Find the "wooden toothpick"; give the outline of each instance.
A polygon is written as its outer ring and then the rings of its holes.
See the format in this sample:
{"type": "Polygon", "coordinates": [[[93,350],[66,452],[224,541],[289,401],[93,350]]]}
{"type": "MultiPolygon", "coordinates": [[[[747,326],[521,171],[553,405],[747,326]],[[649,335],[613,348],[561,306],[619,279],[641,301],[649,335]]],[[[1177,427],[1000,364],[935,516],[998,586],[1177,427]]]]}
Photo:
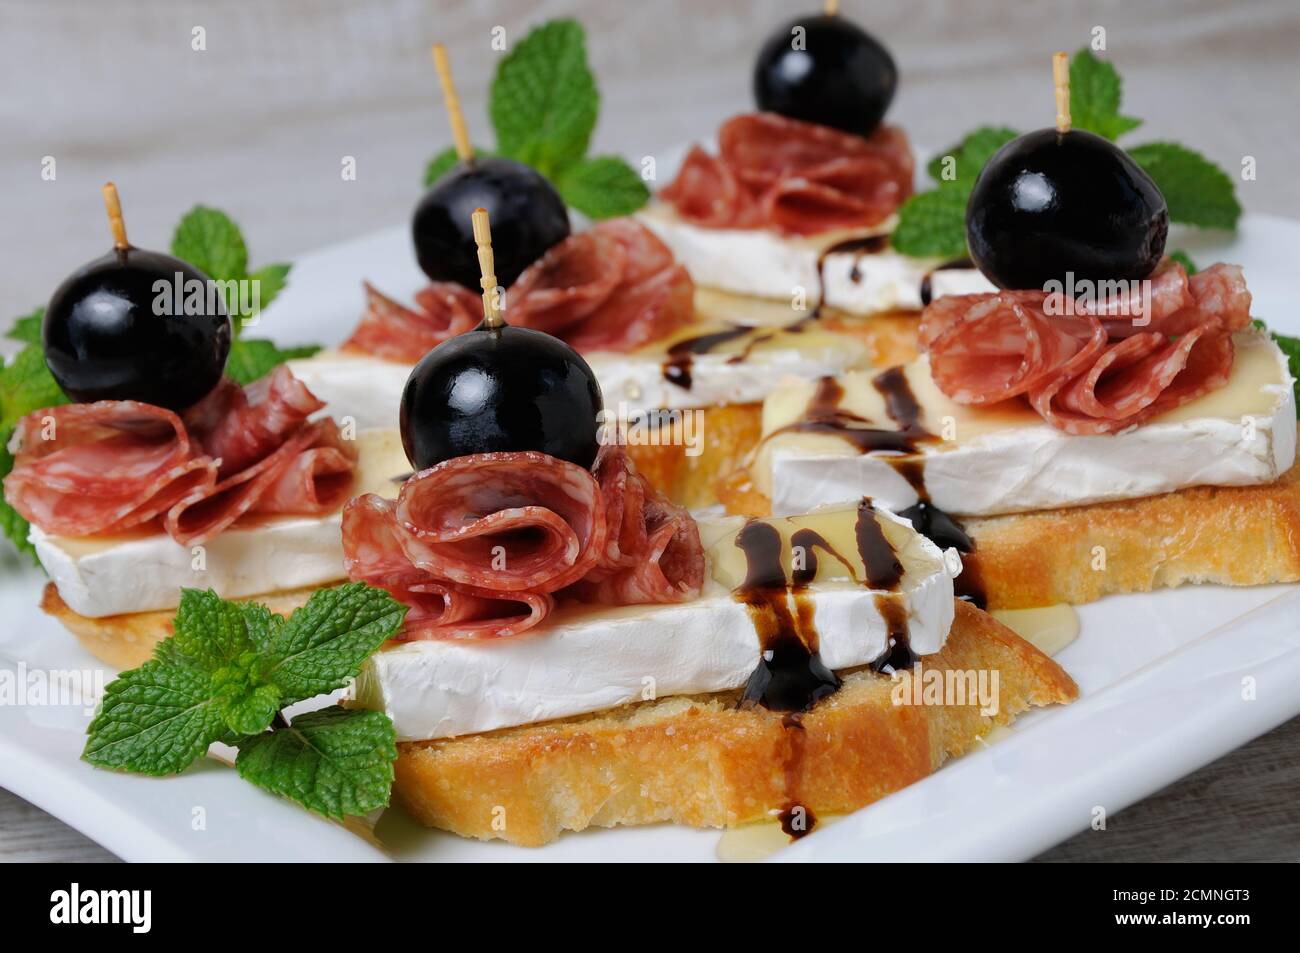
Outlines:
{"type": "Polygon", "coordinates": [[[1069,72],[1069,59],[1067,53],[1058,50],[1053,56],[1053,79],[1055,94],[1056,116],[1056,127],[1059,133],[1068,133],[1071,128],[1069,72]]]}
{"type": "Polygon", "coordinates": [[[109,220],[110,228],[113,235],[115,250],[124,251],[131,247],[128,242],[117,189],[113,182],[108,182],[102,187],[102,191],[109,220]]]}
{"type": "Polygon", "coordinates": [[[830,16],[836,16],[838,12],[839,4],[838,0],[825,0],[824,9],[825,15],[830,16]]]}
{"type": "Polygon", "coordinates": [[[432,46],[432,54],[443,92],[455,148],[459,159],[464,162],[470,160],[473,154],[458,96],[453,81],[448,58],[443,44],[437,43],[432,46]]]}
{"type": "Polygon", "coordinates": [[[503,326],[504,322],[497,304],[497,280],[495,275],[494,258],[491,243],[490,223],[487,210],[479,207],[472,214],[473,233],[477,248],[477,254],[480,266],[484,317],[484,325],[489,328],[498,328],[503,326]]]}

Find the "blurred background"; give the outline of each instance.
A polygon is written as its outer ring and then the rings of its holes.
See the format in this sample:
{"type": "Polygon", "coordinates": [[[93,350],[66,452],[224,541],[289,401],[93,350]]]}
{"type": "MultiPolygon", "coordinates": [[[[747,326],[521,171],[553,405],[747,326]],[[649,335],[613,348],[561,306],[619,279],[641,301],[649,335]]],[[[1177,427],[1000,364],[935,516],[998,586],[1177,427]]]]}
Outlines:
{"type": "MultiPolygon", "coordinates": [[[[759,44],[779,23],[819,4],[769,0],[479,0],[301,0],[0,0],[0,328],[44,301],[67,272],[110,246],[98,187],[109,177],[118,183],[132,240],[145,247],[165,247],[179,215],[198,201],[227,210],[242,226],[255,262],[291,260],[305,251],[405,221],[419,195],[426,160],[451,142],[428,46],[437,39],[448,45],[472,138],[490,144],[486,89],[501,54],[490,49],[491,30],[500,25],[511,44],[544,19],[572,15],[583,22],[603,103],[592,150],[640,157],[713,132],[721,118],[752,107],[749,70],[759,44]],[[344,155],[356,159],[356,181],[339,176],[344,155]],[[56,160],[54,181],[41,178],[46,156],[56,160]]],[[[976,124],[997,123],[1029,130],[1052,122],[1049,54],[1086,45],[1096,26],[1106,30],[1107,52],[1125,80],[1123,111],[1146,121],[1130,142],[1172,138],[1198,149],[1235,174],[1244,155],[1255,156],[1259,178],[1237,184],[1245,210],[1300,217],[1296,91],[1300,83],[1300,4],[1293,0],[964,0],[842,0],[842,10],[884,41],[899,64],[902,83],[889,118],[905,126],[919,152],[945,148],[976,124]]],[[[1296,859],[1300,842],[1300,722],[1294,722],[1111,820],[1109,834],[1084,833],[1045,859],[1296,859]]],[[[0,859],[108,859],[108,855],[43,813],[0,790],[0,859]]]]}
{"type": "MultiPolygon", "coordinates": [[[[712,132],[721,118],[752,107],[749,72],[756,49],[775,26],[821,0],[653,0],[318,0],[314,2],[215,0],[0,0],[0,257],[6,264],[0,290],[0,325],[44,301],[70,268],[105,251],[108,240],[97,187],[110,177],[119,184],[131,237],[143,246],[165,246],[180,215],[196,201],[224,208],[242,225],[256,262],[276,260],[406,220],[417,198],[426,159],[450,141],[428,45],[436,39],[447,43],[471,133],[477,142],[491,142],[485,95],[500,54],[490,49],[491,28],[502,26],[508,43],[551,16],[575,16],[584,23],[603,103],[592,149],[639,157],[712,132]],[[357,180],[340,180],[341,158],[356,157],[357,180]],[[44,156],[56,158],[57,179],[41,180],[44,156]],[[194,29],[202,27],[206,50],[193,50],[194,29]]],[[[1124,76],[1124,112],[1146,120],[1132,142],[1174,137],[1236,171],[1244,154],[1257,157],[1258,180],[1238,184],[1245,209],[1300,217],[1295,91],[1300,74],[1300,5],[1293,0],[1042,0],[843,0],[843,10],[887,43],[901,70],[900,90],[889,118],[904,125],[920,150],[945,148],[976,124],[995,122],[1025,129],[1048,125],[1053,117],[1049,59],[1052,50],[1083,47],[1097,25],[1106,28],[1108,57],[1124,76]]]]}

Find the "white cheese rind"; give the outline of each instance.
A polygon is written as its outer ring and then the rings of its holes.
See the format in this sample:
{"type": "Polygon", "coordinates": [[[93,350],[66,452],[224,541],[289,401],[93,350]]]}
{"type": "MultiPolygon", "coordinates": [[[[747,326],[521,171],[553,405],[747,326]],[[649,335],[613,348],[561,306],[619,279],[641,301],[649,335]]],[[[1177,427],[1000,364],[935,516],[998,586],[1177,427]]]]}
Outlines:
{"type": "MultiPolygon", "coordinates": [[[[176,608],[182,587],[212,588],[225,598],[249,597],[284,590],[334,583],[345,579],[341,538],[341,513],[323,515],[272,517],[247,526],[227,530],[200,547],[183,547],[161,532],[145,536],[71,538],[52,536],[33,526],[28,534],[39,559],[67,606],[83,616],[93,617],[176,608]]],[[[356,431],[359,458],[355,493],[373,492],[393,497],[399,485],[392,478],[410,471],[397,433],[391,428],[356,431]]]]}
{"type": "Polygon", "coordinates": [[[80,615],[92,617],[176,608],[182,587],[211,588],[227,598],[252,596],[274,591],[326,584],[344,579],[339,513],[324,517],[289,518],[243,529],[228,530],[201,547],[201,552],[180,545],[161,534],[126,540],[109,548],[79,552],[78,541],[52,537],[33,526],[30,537],[39,558],[66,605],[80,615]]]}
{"type": "MultiPolygon", "coordinates": [[[[1277,397],[1271,413],[1236,417],[1198,417],[1146,424],[1118,434],[1072,436],[1043,423],[991,432],[940,449],[922,448],[923,482],[934,506],[956,515],[987,516],[1145,497],[1197,485],[1246,486],[1273,482],[1294,465],[1296,454],[1296,408],[1293,383],[1285,369],[1285,358],[1277,351],[1282,382],[1261,388],[1277,397]]],[[[883,457],[859,454],[849,448],[837,453],[802,451],[792,442],[769,450],[770,472],[757,481],[770,489],[773,514],[784,515],[867,496],[894,510],[916,503],[918,495],[910,483],[883,457]]]]}
{"type": "Polygon", "coordinates": [[[761,402],[781,377],[789,375],[805,378],[839,375],[861,361],[856,343],[846,339],[844,346],[809,349],[778,348],[753,351],[744,361],[729,363],[730,354],[703,354],[693,356],[690,368],[692,383],[689,390],[678,386],[664,376],[662,362],[642,358],[602,354],[590,355],[588,361],[601,386],[607,407],[613,409],[623,403],[631,413],[648,409],[692,409],[761,402]]]}
{"type": "MultiPolygon", "coordinates": [[[[819,278],[818,260],[824,247],[846,236],[838,233],[833,239],[790,238],[766,229],[728,229],[706,228],[685,222],[663,205],[655,205],[636,216],[668,246],[698,284],[740,294],[787,300],[802,290],[811,306],[824,293],[826,305],[860,314],[921,309],[921,286],[927,274],[931,274],[932,295],[991,292],[996,290],[975,268],[935,270],[944,260],[911,258],[888,249],[868,254],[836,253],[826,256],[819,278]]],[[[862,236],[889,232],[892,221],[879,228],[855,233],[862,236]]]]}
{"type": "MultiPolygon", "coordinates": [[[[556,613],[540,630],[508,639],[419,641],[401,644],[369,657],[354,688],[357,704],[385,712],[392,719],[399,740],[410,741],[459,736],[595,712],[650,698],[724,691],[742,688],[759,663],[760,645],[747,608],[717,588],[687,604],[626,607],[592,612],[588,607],[556,613]]],[[[868,664],[885,652],[888,628],[876,605],[876,593],[855,585],[812,589],[822,659],[833,671],[868,664]]],[[[943,569],[938,548],[917,536],[917,543],[938,566],[898,597],[907,603],[911,648],[920,656],[941,650],[954,617],[952,578],[943,569]]]]}

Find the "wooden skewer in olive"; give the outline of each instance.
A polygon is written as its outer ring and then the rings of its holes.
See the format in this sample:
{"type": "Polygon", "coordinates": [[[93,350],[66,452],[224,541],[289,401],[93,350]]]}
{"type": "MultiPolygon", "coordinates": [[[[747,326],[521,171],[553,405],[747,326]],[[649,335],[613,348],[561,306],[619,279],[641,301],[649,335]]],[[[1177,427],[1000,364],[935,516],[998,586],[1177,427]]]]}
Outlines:
{"type": "Polygon", "coordinates": [[[503,286],[510,286],[526,267],[571,233],[566,204],[543,175],[523,163],[499,157],[476,157],[473,153],[444,45],[435,43],[432,54],[441,83],[458,160],[455,166],[434,183],[416,206],[411,226],[416,256],[422,270],[432,281],[451,281],[472,289],[478,288],[479,273],[472,245],[471,214],[476,207],[488,210],[502,251],[496,266],[503,286]]]}
{"type": "Polygon", "coordinates": [[[114,244],[113,250],[78,269],[61,284],[48,303],[43,324],[43,342],[47,365],[59,386],[72,401],[133,400],[177,410],[185,409],[207,394],[220,380],[230,348],[231,328],[221,294],[214,292],[206,275],[188,263],[166,254],[136,248],[129,243],[116,187],[111,181],[102,188],[114,244]]]}
{"type": "Polygon", "coordinates": [[[453,458],[488,452],[539,451],[587,468],[595,461],[603,399],[595,375],[584,359],[566,343],[541,331],[510,326],[502,316],[502,291],[497,277],[488,209],[478,207],[471,215],[470,229],[483,297],[484,320],[474,329],[444,341],[423,357],[408,377],[401,404],[400,429],[407,457],[418,472],[453,458]]]}
{"type": "Polygon", "coordinates": [[[1118,146],[1095,134],[1071,128],[1068,56],[1058,51],[1053,58],[1055,125],[1016,138],[999,150],[980,172],[967,205],[966,219],[967,239],[972,258],[987,278],[1002,289],[1042,289],[1050,280],[1068,287],[1072,283],[1146,279],[1163,257],[1168,229],[1168,211],[1165,199],[1151,177],[1118,146]]]}

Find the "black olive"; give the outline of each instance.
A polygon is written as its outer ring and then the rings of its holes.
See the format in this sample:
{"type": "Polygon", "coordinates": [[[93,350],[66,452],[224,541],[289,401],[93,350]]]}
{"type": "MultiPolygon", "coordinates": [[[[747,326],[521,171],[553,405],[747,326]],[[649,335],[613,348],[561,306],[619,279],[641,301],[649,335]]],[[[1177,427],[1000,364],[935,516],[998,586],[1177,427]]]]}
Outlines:
{"type": "Polygon", "coordinates": [[[221,295],[202,272],[183,261],[164,254],[129,247],[112,252],[81,267],[60,285],[47,306],[43,327],[44,352],[51,374],[67,396],[78,403],[102,400],[135,400],[179,411],[206,395],[220,380],[230,348],[231,327],[221,295]]]}
{"type": "Polygon", "coordinates": [[[866,137],[877,127],[890,106],[897,87],[897,68],[888,50],[873,37],[843,17],[817,14],[796,18],[771,35],[760,50],[754,70],[754,95],[759,108],[799,120],[821,124],[866,137]]]}
{"type": "Polygon", "coordinates": [[[1021,136],[999,150],[980,173],[970,196],[966,216],[967,238],[972,258],[985,276],[1000,288],[1041,289],[1049,281],[1067,282],[1067,272],[1072,272],[1075,283],[1142,279],[1150,275],[1163,256],[1168,228],[1168,211],[1164,197],[1149,175],[1120,148],[1100,136],[1077,129],[1062,133],[1051,127],[1021,136]]]}
{"type": "Polygon", "coordinates": [[[418,264],[432,281],[452,281],[478,292],[480,273],[470,222],[472,212],[479,206],[488,210],[497,244],[496,273],[501,287],[509,287],[526,267],[571,233],[565,204],[543,175],[521,163],[502,158],[483,158],[461,163],[440,178],[423,197],[415,211],[411,227],[418,264]]]}
{"type": "Polygon", "coordinates": [[[428,352],[413,370],[404,388],[400,416],[400,427],[406,456],[418,471],[456,457],[485,452],[538,451],[589,468],[597,454],[599,417],[604,402],[594,374],[584,359],[563,341],[542,332],[505,325],[496,328],[480,327],[447,340],[428,352]]]}

